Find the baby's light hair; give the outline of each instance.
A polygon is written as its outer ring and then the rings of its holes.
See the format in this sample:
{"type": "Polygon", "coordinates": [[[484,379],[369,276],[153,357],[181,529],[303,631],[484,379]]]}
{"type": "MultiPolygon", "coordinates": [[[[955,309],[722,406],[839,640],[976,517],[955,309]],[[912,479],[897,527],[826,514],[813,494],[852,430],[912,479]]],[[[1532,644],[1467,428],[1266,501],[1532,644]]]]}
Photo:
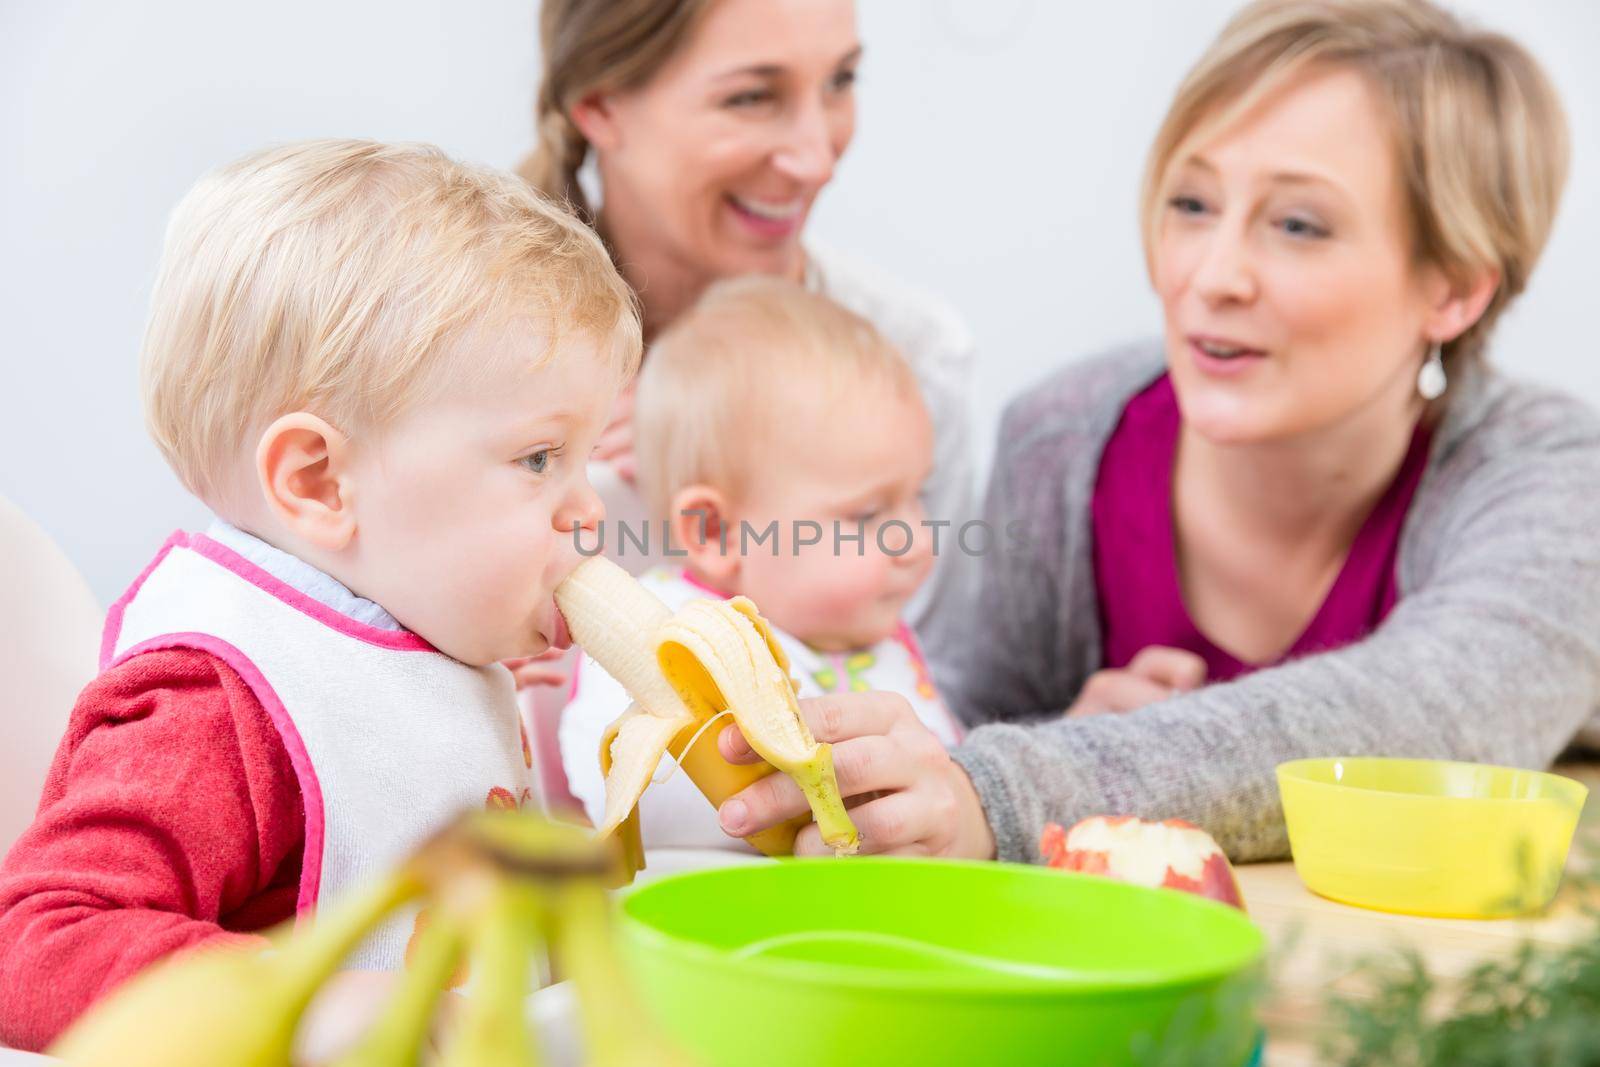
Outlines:
{"type": "MultiPolygon", "coordinates": [[[[686,485],[707,484],[737,500],[749,489],[755,467],[768,459],[761,445],[779,430],[849,393],[886,388],[921,405],[916,375],[903,357],[868,321],[827,298],[783,279],[754,275],[718,282],[653,343],[640,373],[634,414],[638,481],[652,518],[670,517],[673,496],[686,485]]],[[[785,457],[778,466],[803,461],[803,457],[785,457]]],[[[817,426],[817,432],[835,432],[833,427],[817,426]]]]}
{"type": "Polygon", "coordinates": [[[530,369],[544,360],[563,336],[586,335],[601,346],[608,364],[595,370],[621,380],[632,374],[639,358],[640,328],[635,299],[592,230],[514,176],[455,161],[433,146],[319,139],[255,153],[203,177],[178,205],[169,223],[143,347],[141,372],[147,427],[186,487],[214,506],[228,472],[259,433],[282,413],[310,410],[347,433],[377,431],[454,379],[481,371],[460,358],[460,339],[520,319],[531,320],[545,343],[528,357],[530,369]]]}

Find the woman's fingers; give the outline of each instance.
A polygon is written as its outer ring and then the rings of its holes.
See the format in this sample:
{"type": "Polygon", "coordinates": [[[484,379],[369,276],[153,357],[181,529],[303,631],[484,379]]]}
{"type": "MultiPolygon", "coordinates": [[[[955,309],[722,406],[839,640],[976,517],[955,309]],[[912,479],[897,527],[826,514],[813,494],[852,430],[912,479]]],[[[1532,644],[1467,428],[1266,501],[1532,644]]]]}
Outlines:
{"type": "Polygon", "coordinates": [[[722,831],[732,837],[741,838],[809,812],[809,805],[797,784],[785,774],[772,772],[724,801],[717,811],[722,831]]]}
{"type": "Polygon", "coordinates": [[[609,463],[620,479],[630,484],[635,484],[637,472],[637,461],[634,449],[634,434],[631,422],[615,424],[605,431],[598,440],[592,453],[594,460],[609,463]]]}
{"type": "Polygon", "coordinates": [[[503,661],[503,665],[511,672],[517,690],[540,685],[559,686],[569,681],[570,675],[561,662],[566,654],[564,649],[551,648],[535,656],[519,657],[503,661]]]}
{"type": "Polygon", "coordinates": [[[568,650],[551,646],[536,655],[515,657],[502,661],[508,669],[518,665],[535,662],[545,662],[561,660],[566,654],[568,650]]]}
{"type": "MultiPolygon", "coordinates": [[[[924,843],[938,835],[943,807],[930,802],[918,791],[908,789],[888,793],[850,809],[849,816],[859,832],[859,854],[908,854],[927,855],[932,850],[924,843]]],[[[723,830],[733,836],[744,836],[810,812],[804,796],[787,775],[771,774],[727,801],[721,809],[723,830]],[[736,822],[733,818],[742,816],[738,804],[748,805],[749,822],[736,822]]],[[[803,827],[795,843],[795,855],[832,855],[833,849],[824,843],[814,821],[803,827]]]]}
{"type": "Polygon", "coordinates": [[[1126,668],[1102,670],[1092,675],[1075,703],[1066,713],[1070,718],[1134,710],[1198,688],[1205,683],[1206,662],[1195,653],[1170,647],[1150,646],[1136,654],[1126,668]]]}
{"type": "MultiPolygon", "coordinates": [[[[801,857],[830,857],[834,855],[834,850],[822,841],[820,832],[815,823],[811,823],[802,829],[796,839],[794,854],[801,857]]],[[[875,849],[869,852],[864,846],[860,854],[870,854],[882,856],[908,856],[925,858],[935,854],[934,849],[921,840],[906,844],[875,849]]]]}
{"type": "Polygon", "coordinates": [[[570,680],[568,673],[559,667],[554,667],[538,663],[531,663],[510,669],[517,690],[538,686],[546,686],[557,687],[567,684],[570,680]]]}
{"type": "Polygon", "coordinates": [[[632,453],[633,449],[633,429],[631,423],[611,427],[604,431],[597,440],[592,453],[594,459],[611,462],[621,455],[632,453]]]}
{"type": "Polygon", "coordinates": [[[1126,670],[1101,670],[1091,677],[1073,706],[1067,713],[1069,717],[1081,717],[1099,714],[1130,711],[1166,699],[1172,695],[1171,687],[1155,682],[1126,670]]]}
{"type": "MultiPolygon", "coordinates": [[[[949,763],[949,756],[933,734],[917,722],[904,697],[880,693],[850,693],[802,701],[802,711],[820,741],[842,736],[834,744],[834,771],[840,794],[847,799],[866,793],[907,789],[949,763]],[[906,724],[907,714],[914,729],[895,729],[906,724]]],[[[724,801],[718,815],[724,832],[742,838],[811,811],[804,794],[788,774],[769,774],[724,801]]],[[[858,809],[865,809],[883,800],[874,800],[858,809]]],[[[723,737],[735,730],[725,729],[723,737]]]]}
{"type": "Polygon", "coordinates": [[[631,385],[619,392],[614,403],[606,426],[596,443],[593,454],[594,458],[603,461],[610,461],[623,454],[633,452],[633,430],[634,390],[631,385]]]}
{"type": "Polygon", "coordinates": [[[1206,664],[1204,659],[1195,653],[1186,650],[1161,646],[1149,646],[1137,653],[1126,668],[1131,673],[1179,692],[1186,692],[1200,687],[1206,680],[1206,664]]]}
{"type": "MultiPolygon", "coordinates": [[[[841,795],[846,798],[865,793],[903,789],[915,782],[918,771],[916,763],[917,749],[914,743],[902,745],[883,735],[870,735],[835,744],[832,752],[836,777],[841,795]]],[[[786,774],[773,772],[728,799],[718,811],[723,830],[733,836],[742,837],[810,812],[809,803],[797,784],[786,774]]],[[[882,801],[876,800],[852,810],[864,810],[882,801]]]]}
{"type": "Polygon", "coordinates": [[[631,423],[633,418],[636,395],[636,381],[630,383],[619,391],[610,413],[610,424],[625,423],[631,423]]]}
{"type": "Polygon", "coordinates": [[[731,721],[718,733],[717,742],[719,754],[730,763],[739,764],[752,764],[760,761],[761,757],[750,747],[737,725],[731,721]]]}
{"type": "MultiPolygon", "coordinates": [[[[901,855],[957,855],[992,859],[996,849],[979,798],[966,774],[900,695],[880,693],[848,693],[800,701],[803,714],[817,739],[831,744],[838,786],[860,835],[862,852],[901,855]]],[[[723,831],[741,838],[809,813],[809,806],[799,787],[785,774],[771,773],[725,801],[718,812],[723,831]]],[[[796,839],[796,855],[821,855],[829,852],[814,822],[805,824],[796,839]]],[[[725,757],[752,755],[736,728],[728,728],[719,737],[719,749],[725,757]]]]}
{"type": "Polygon", "coordinates": [[[637,459],[635,453],[630,450],[616,456],[611,460],[613,468],[621,479],[630,485],[636,484],[637,478],[637,459]]]}
{"type": "MultiPolygon", "coordinates": [[[[817,741],[835,743],[860,736],[887,734],[897,723],[905,721],[907,716],[914,718],[914,713],[903,697],[892,693],[868,692],[864,693],[834,694],[799,700],[800,710],[817,741]]],[[[737,727],[723,729],[718,739],[719,752],[730,762],[744,764],[754,763],[760,760],[737,727]]]]}
{"type": "MultiPolygon", "coordinates": [[[[890,794],[851,810],[850,815],[859,835],[858,855],[904,854],[916,850],[925,856],[929,850],[923,843],[935,836],[935,809],[914,791],[902,791],[890,794]]],[[[796,840],[796,855],[820,854],[831,855],[833,850],[822,842],[819,831],[811,823],[796,840]]]]}

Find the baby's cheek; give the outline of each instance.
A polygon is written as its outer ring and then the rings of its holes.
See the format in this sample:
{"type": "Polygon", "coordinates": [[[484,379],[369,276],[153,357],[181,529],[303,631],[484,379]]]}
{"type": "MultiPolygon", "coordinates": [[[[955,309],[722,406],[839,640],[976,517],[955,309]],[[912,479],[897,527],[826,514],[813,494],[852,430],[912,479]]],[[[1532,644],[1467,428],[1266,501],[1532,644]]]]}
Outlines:
{"type": "Polygon", "coordinates": [[[445,549],[451,560],[444,574],[453,587],[451,599],[461,607],[450,623],[465,643],[491,652],[493,656],[524,654],[537,608],[552,593],[547,563],[554,545],[529,538],[526,531],[501,531],[489,528],[469,538],[452,540],[445,549]]]}
{"type": "Polygon", "coordinates": [[[883,561],[870,555],[859,557],[851,553],[820,561],[819,571],[811,591],[814,610],[821,622],[837,628],[867,621],[862,618],[883,594],[883,561]]]}

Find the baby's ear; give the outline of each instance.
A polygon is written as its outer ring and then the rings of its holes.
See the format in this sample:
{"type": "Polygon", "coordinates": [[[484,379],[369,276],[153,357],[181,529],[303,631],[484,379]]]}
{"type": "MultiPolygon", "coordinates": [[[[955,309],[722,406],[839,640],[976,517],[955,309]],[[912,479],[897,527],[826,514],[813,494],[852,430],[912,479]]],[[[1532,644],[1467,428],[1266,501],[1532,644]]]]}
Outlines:
{"type": "Polygon", "coordinates": [[[731,512],[727,498],[719,491],[707,485],[697,484],[684,487],[674,494],[668,524],[675,548],[684,550],[688,562],[697,570],[723,588],[731,590],[739,572],[737,524],[731,512]]]}
{"type": "Polygon", "coordinates": [[[304,411],[281,416],[261,435],[256,452],[256,475],[268,507],[295,535],[320,548],[334,552],[346,547],[356,534],[356,523],[353,509],[349,441],[344,434],[319,417],[304,411]]]}

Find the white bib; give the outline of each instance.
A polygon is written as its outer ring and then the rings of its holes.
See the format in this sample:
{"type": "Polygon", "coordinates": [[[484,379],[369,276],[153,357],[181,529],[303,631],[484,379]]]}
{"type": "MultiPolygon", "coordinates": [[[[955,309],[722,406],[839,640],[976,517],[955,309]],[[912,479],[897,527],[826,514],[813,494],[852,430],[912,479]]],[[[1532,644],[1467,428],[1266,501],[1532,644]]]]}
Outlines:
{"type": "MultiPolygon", "coordinates": [[[[426,837],[467,809],[523,806],[531,801],[531,763],[508,672],[498,665],[476,668],[457,662],[409,631],[380,629],[347,617],[286,584],[209,537],[178,532],[108,614],[101,654],[102,670],[143,652],[183,646],[221,658],[245,681],[277,727],[296,773],[305,808],[305,845],[297,910],[303,920],[324,896],[336,897],[352,885],[370,882],[401,861],[426,837]]],[[[385,924],[358,948],[346,966],[363,969],[399,969],[415,919],[408,911],[385,924]]]]}

